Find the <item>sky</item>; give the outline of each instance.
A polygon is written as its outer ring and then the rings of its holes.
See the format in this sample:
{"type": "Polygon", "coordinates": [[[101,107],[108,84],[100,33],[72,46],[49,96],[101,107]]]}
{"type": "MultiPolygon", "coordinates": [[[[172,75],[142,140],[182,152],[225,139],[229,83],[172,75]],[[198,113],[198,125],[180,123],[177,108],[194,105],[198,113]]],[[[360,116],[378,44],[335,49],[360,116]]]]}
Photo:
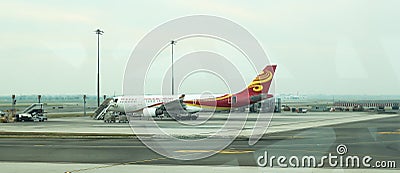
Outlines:
{"type": "MultiPolygon", "coordinates": [[[[88,1],[68,0],[7,1],[1,0],[0,5],[0,80],[0,95],[23,94],[96,94],[97,46],[97,38],[94,30],[100,28],[105,32],[101,39],[101,94],[112,95],[122,95],[124,70],[132,51],[144,36],[158,26],[171,20],[185,16],[200,14],[217,16],[231,20],[248,30],[258,41],[267,53],[270,62],[278,65],[275,77],[275,93],[290,94],[349,94],[372,95],[400,95],[400,48],[400,34],[399,11],[400,1],[393,0],[377,1],[353,0],[333,0],[329,1],[313,0],[291,1],[287,0],[275,1],[271,0],[261,1],[187,1],[183,0],[165,1],[88,1]]],[[[225,45],[214,40],[199,39],[182,41],[176,45],[176,61],[191,51],[209,49],[220,53],[229,58],[241,57],[225,45]]],[[[197,92],[206,89],[214,92],[225,92],[227,87],[219,87],[225,83],[208,74],[193,76],[181,85],[180,92],[197,92]]],[[[252,73],[246,72],[244,76],[246,82],[252,80],[252,73]]],[[[159,57],[169,61],[168,52],[162,52],[159,57]]]]}

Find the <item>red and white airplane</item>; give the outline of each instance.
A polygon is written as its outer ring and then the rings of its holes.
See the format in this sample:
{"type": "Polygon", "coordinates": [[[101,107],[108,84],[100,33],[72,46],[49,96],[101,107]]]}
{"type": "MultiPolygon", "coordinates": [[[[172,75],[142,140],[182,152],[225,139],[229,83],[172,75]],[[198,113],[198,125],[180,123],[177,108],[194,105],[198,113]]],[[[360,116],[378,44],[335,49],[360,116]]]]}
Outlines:
{"type": "Polygon", "coordinates": [[[164,115],[178,119],[182,118],[184,115],[190,119],[196,119],[198,116],[191,115],[204,110],[229,110],[232,108],[241,107],[259,102],[260,101],[273,97],[274,96],[268,93],[275,71],[277,65],[268,65],[263,70],[244,90],[234,94],[225,94],[220,96],[207,98],[200,98],[200,95],[191,95],[185,96],[183,93],[177,100],[176,96],[160,96],[156,95],[134,96],[128,96],[114,97],[113,101],[110,104],[109,111],[114,111],[128,113],[134,113],[143,114],[143,116],[156,117],[164,118],[164,115]]]}

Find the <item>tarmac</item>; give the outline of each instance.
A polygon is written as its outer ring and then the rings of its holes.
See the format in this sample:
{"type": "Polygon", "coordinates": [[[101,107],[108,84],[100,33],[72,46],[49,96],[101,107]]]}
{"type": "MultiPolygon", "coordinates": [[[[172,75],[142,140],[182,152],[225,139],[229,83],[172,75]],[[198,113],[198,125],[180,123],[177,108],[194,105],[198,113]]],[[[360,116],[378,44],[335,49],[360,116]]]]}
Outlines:
{"type": "Polygon", "coordinates": [[[6,170],[7,173],[19,173],[23,172],[34,173],[65,173],[70,172],[99,173],[108,173],[112,172],[125,173],[139,172],[154,173],[206,173],[204,172],[217,173],[226,172],[233,173],[254,172],[254,173],[277,172],[277,173],[284,172],[308,173],[312,172],[327,173],[356,173],[363,172],[361,173],[390,172],[398,172],[398,170],[376,169],[342,169],[338,168],[336,169],[300,168],[266,168],[243,166],[208,166],[168,165],[122,165],[115,167],[111,167],[114,165],[100,164],[79,164],[57,163],[23,163],[5,162],[1,162],[0,166],[2,170],[6,170]],[[65,171],[70,170],[72,171],[65,171]]]}
{"type": "MultiPolygon", "coordinates": [[[[70,136],[124,136],[128,135],[137,136],[147,136],[158,135],[156,132],[145,125],[150,121],[145,119],[139,120],[135,120],[135,123],[105,123],[99,120],[94,120],[89,117],[72,117],[70,118],[56,118],[50,119],[46,122],[37,122],[9,123],[1,125],[0,134],[3,135],[47,135],[61,136],[65,135],[70,136]],[[132,129],[133,126],[136,130],[135,133],[132,129]],[[137,122],[142,124],[135,124],[137,122]]],[[[267,134],[303,129],[347,123],[399,116],[399,114],[380,114],[361,112],[310,112],[305,114],[301,113],[286,113],[275,113],[268,128],[265,132],[267,134]]],[[[246,114],[242,113],[234,113],[230,114],[217,114],[206,123],[197,125],[183,125],[171,120],[164,120],[156,121],[158,126],[165,132],[173,136],[186,136],[207,137],[218,132],[223,127],[226,125],[226,121],[229,116],[233,117],[232,124],[241,124],[245,121],[246,114]],[[237,117],[236,122],[234,117],[237,117]]],[[[241,131],[237,138],[248,138],[253,131],[253,128],[257,118],[258,114],[248,114],[247,120],[242,128],[233,129],[234,132],[241,131]]],[[[187,122],[202,122],[206,117],[203,120],[201,114],[199,120],[192,120],[187,122]]],[[[224,134],[230,135],[229,132],[224,134]]]]}

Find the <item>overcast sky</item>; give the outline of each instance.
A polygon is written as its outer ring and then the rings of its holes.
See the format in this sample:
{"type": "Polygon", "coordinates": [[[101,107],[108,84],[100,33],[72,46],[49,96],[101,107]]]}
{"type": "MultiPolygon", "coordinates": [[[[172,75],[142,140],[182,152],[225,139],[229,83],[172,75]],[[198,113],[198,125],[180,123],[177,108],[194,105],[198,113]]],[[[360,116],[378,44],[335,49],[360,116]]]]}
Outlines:
{"type": "MultiPolygon", "coordinates": [[[[271,62],[278,65],[275,77],[276,93],[327,94],[371,94],[375,95],[400,94],[400,22],[399,1],[394,0],[376,1],[357,0],[329,1],[314,0],[290,1],[280,0],[252,2],[244,1],[88,1],[13,1],[0,1],[0,71],[1,78],[0,95],[21,94],[96,94],[97,42],[94,30],[100,28],[105,32],[101,39],[101,90],[104,95],[121,94],[125,66],[132,50],[145,34],[161,24],[179,17],[196,14],[205,14],[219,16],[234,21],[248,30],[259,42],[268,53],[271,62]]],[[[177,47],[177,57],[185,55],[185,50],[195,50],[197,45],[202,49],[207,48],[207,39],[192,43],[190,48],[185,49],[177,47]]],[[[200,82],[203,87],[209,85],[214,92],[220,92],[224,89],[213,88],[211,79],[199,76],[202,81],[188,79],[189,83],[200,82]]],[[[198,90],[194,84],[188,84],[184,90],[198,90]]],[[[218,43],[213,43],[211,47],[218,49],[218,43]]],[[[253,77],[246,77],[248,82],[253,77]]]]}

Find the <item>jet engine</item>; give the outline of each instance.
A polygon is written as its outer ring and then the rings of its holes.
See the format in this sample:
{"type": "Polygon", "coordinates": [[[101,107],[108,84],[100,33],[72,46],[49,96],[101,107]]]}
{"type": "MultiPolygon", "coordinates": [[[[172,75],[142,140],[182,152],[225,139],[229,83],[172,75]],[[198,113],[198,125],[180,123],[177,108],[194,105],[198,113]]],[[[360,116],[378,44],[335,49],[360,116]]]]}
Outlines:
{"type": "Polygon", "coordinates": [[[143,116],[146,117],[156,117],[163,114],[163,111],[158,108],[147,108],[143,109],[143,116]]]}

